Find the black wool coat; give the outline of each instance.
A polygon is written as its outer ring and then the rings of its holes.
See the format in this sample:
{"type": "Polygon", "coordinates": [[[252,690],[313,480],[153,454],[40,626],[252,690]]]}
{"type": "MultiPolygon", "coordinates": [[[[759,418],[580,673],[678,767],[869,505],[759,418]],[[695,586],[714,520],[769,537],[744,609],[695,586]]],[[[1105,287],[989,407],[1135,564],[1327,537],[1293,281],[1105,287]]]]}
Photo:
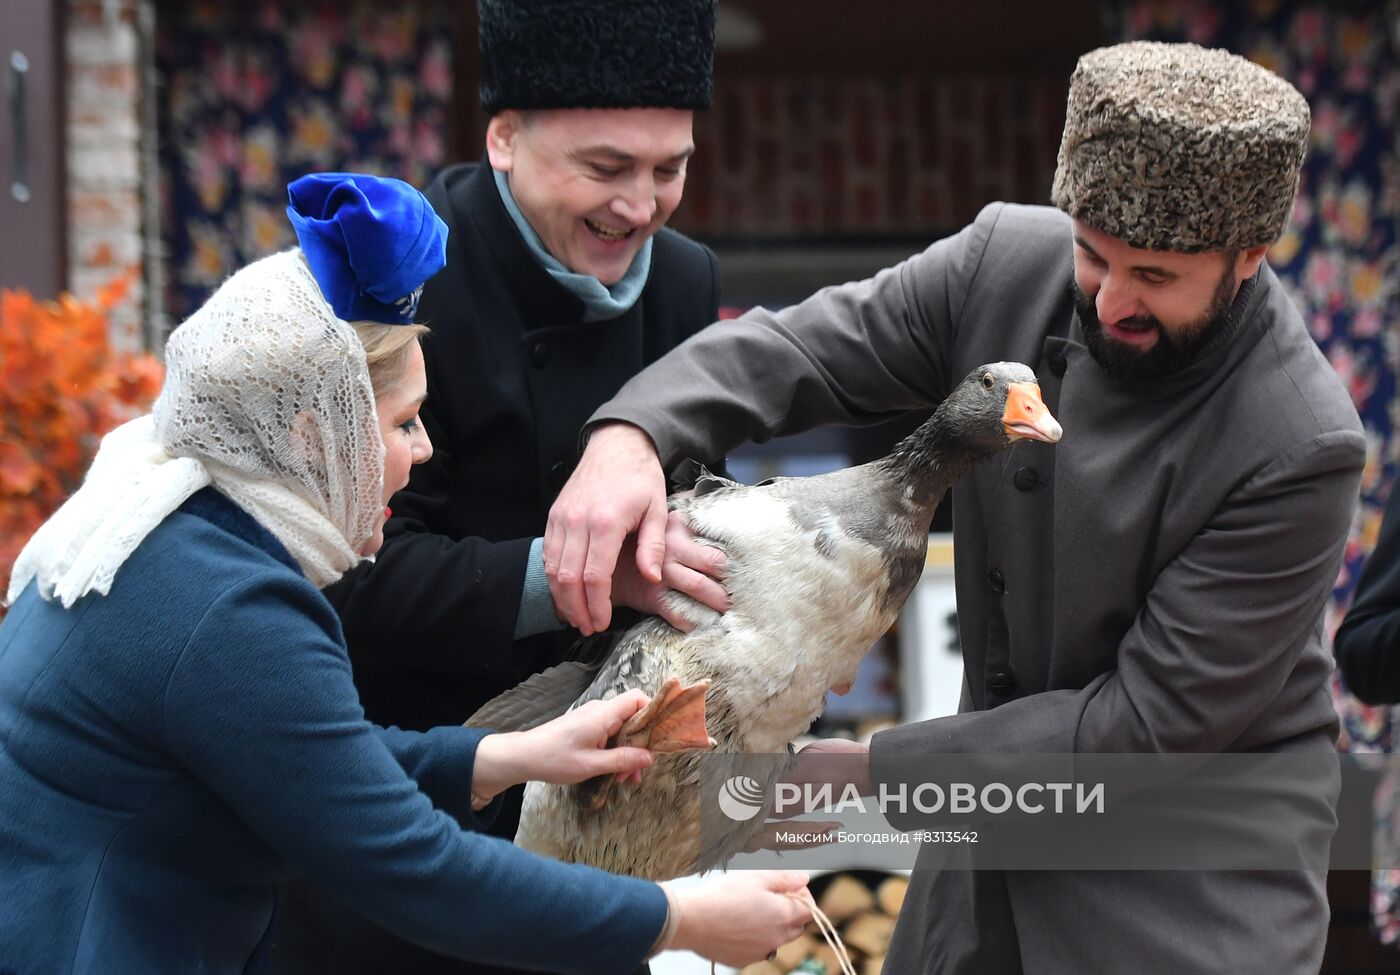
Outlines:
{"type": "Polygon", "coordinates": [[[1352,605],[1335,636],[1334,651],[1347,688],[1361,700],[1374,705],[1400,703],[1400,489],[1392,488],[1375,548],[1364,566],[1352,605]]]}
{"type": "Polygon", "coordinates": [[[513,641],[529,546],[544,530],[549,509],[579,459],[579,432],[591,413],[614,394],[626,380],[717,317],[720,288],[718,263],[709,249],[665,228],[656,235],[649,279],[638,303],[618,319],[583,324],[583,302],[554,282],[529,251],[499,197],[489,165],[468,164],[451,168],[435,179],[427,194],[449,227],[447,267],[424,288],[419,317],[433,328],[425,344],[429,398],[421,416],[434,445],[433,459],[413,469],[409,486],[394,498],[383,551],[326,592],[344,623],[361,693],[370,720],[415,729],[460,722],[482,703],[544,665],[577,635],[570,631],[513,641]]]}
{"type": "MultiPolygon", "coordinates": [[[[489,165],[472,163],[451,167],[436,178],[426,194],[449,228],[446,268],[425,286],[418,317],[433,329],[424,342],[429,397],[420,415],[435,448],[431,461],[413,468],[408,487],[393,498],[385,545],[373,563],[363,563],[325,592],[340,615],[366,716],[375,723],[416,730],[463,722],[479,705],[560,658],[578,637],[572,629],[513,640],[530,544],[544,532],[550,507],[578,461],[581,426],[630,377],[718,317],[721,275],[711,250],[667,228],[655,235],[649,279],[636,305],[615,320],[583,323],[583,303],[553,280],[534,258],[502,203],[489,165]]],[[[312,887],[292,885],[284,901],[272,966],[274,972],[495,971],[431,955],[363,921],[312,887]]],[[[518,795],[512,809],[503,810],[492,833],[512,836],[518,812],[518,795]]]]}

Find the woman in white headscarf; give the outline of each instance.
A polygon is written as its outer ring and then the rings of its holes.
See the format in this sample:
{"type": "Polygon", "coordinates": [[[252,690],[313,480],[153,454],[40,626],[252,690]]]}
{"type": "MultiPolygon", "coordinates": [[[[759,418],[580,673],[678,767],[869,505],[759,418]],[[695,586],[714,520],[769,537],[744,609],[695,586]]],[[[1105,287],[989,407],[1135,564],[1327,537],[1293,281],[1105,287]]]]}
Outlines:
{"type": "Polygon", "coordinates": [[[262,969],[274,926],[277,883],[302,870],[359,912],[442,953],[564,973],[626,973],[660,948],[689,948],[729,964],[756,959],[795,935],[809,915],[789,894],[803,887],[802,875],[763,875],[679,891],[540,858],[471,831],[490,821],[496,793],[528,778],[570,783],[600,774],[637,775],[652,760],[645,750],[603,746],[645,700],[636,694],[579,710],[531,732],[509,735],[443,727],[421,735],[370,726],[362,716],[337,618],[318,590],[379,547],[389,498],[433,449],[416,418],[427,388],[414,313],[421,283],[442,267],[445,229],[418,192],[395,180],[318,173],[288,187],[301,246],[261,260],[234,274],[168,342],[166,383],[152,412],[107,436],[82,488],[39,530],[16,562],[0,637],[0,969],[21,972],[248,972],[262,969]]]}

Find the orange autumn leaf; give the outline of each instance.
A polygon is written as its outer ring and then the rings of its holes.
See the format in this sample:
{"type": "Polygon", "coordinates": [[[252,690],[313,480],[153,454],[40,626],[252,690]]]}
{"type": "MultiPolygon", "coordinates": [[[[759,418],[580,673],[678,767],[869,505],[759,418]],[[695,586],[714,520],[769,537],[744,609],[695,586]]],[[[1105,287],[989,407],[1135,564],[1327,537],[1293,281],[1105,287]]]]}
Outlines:
{"type": "Polygon", "coordinates": [[[112,428],[149,409],[163,381],[163,367],[153,358],[115,353],[109,345],[109,313],[128,297],[133,275],[128,273],[105,285],[91,303],[65,293],[55,300],[39,300],[23,290],[0,289],[0,593],[6,588],[13,561],[29,537],[81,482],[103,435],[112,428]]]}
{"type": "Polygon", "coordinates": [[[105,314],[109,312],[123,301],[129,292],[132,280],[138,269],[132,268],[126,273],[115,278],[99,289],[95,303],[96,307],[105,314]]]}
{"type": "Polygon", "coordinates": [[[0,496],[18,495],[24,496],[33,491],[39,480],[41,469],[27,449],[23,445],[7,440],[0,440],[0,496]]]}
{"type": "Polygon", "coordinates": [[[160,364],[148,356],[128,356],[123,359],[121,371],[116,374],[114,391],[118,399],[125,404],[151,403],[158,393],[163,381],[163,370],[160,364]]]}

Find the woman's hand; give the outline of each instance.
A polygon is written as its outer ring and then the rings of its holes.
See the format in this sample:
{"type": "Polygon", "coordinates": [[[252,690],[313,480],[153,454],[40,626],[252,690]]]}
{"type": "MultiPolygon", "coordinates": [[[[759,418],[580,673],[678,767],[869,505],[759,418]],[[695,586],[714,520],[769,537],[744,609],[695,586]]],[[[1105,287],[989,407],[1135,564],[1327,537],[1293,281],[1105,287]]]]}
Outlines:
{"type": "Polygon", "coordinates": [[[488,800],[512,785],[533,780],[563,785],[581,782],[599,775],[614,774],[640,782],[641,771],[654,763],[654,756],[647,749],[625,746],[607,748],[607,743],[635,713],[647,705],[649,698],[638,689],[604,701],[591,701],[529,731],[486,735],[478,744],[471,791],[478,801],[488,800]]]}
{"type": "Polygon", "coordinates": [[[780,872],[752,872],[723,876],[698,887],[668,890],[677,911],[676,926],[671,939],[663,948],[670,950],[689,950],[718,963],[740,967],[767,957],[778,948],[799,936],[812,915],[808,906],[789,895],[806,889],[807,876],[801,872],[784,871],[780,872]]]}
{"type": "Polygon", "coordinates": [[[641,771],[655,763],[654,755],[645,748],[627,746],[607,747],[609,741],[631,717],[646,706],[650,699],[641,690],[632,690],[611,699],[590,701],[543,725],[522,734],[527,741],[524,747],[529,779],[557,784],[575,784],[603,774],[616,774],[619,778],[640,781],[641,771]]]}

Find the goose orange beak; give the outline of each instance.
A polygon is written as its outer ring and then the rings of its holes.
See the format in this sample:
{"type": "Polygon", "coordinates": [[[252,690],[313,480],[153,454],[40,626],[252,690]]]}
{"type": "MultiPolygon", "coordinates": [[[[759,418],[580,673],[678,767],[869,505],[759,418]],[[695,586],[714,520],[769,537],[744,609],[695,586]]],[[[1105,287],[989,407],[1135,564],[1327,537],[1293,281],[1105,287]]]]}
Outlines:
{"type": "Polygon", "coordinates": [[[1062,437],[1062,427],[1049,412],[1041,397],[1038,384],[1030,382],[1009,383],[1003,418],[1003,426],[1007,436],[1013,440],[1026,439],[1050,443],[1057,443],[1062,437]]]}

